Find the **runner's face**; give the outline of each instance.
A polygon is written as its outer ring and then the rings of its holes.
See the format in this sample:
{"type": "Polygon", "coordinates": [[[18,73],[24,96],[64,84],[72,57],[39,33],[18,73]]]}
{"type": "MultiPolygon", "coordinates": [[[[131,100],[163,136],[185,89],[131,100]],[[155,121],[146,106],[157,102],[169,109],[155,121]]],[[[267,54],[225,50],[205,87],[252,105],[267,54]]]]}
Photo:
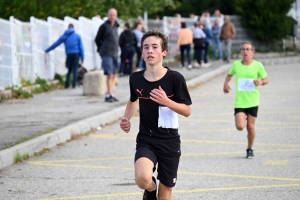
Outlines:
{"type": "Polygon", "coordinates": [[[251,44],[243,44],[242,46],[241,44],[240,53],[240,54],[243,58],[244,59],[252,59],[252,58],[254,54],[254,52],[251,44]]]}
{"type": "Polygon", "coordinates": [[[142,56],[147,64],[151,66],[151,65],[155,65],[162,61],[164,56],[166,56],[167,52],[168,51],[163,51],[162,53],[161,43],[161,39],[157,37],[153,36],[150,36],[145,39],[143,43],[142,54],[142,56]]]}

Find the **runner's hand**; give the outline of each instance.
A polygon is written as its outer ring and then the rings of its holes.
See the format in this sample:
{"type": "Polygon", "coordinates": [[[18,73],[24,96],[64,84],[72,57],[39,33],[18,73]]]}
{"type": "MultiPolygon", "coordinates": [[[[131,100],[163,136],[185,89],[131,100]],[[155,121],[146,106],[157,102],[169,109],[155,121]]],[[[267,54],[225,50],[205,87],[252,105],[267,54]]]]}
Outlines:
{"type": "Polygon", "coordinates": [[[124,132],[128,133],[130,130],[131,124],[129,120],[127,118],[123,117],[120,122],[120,127],[124,132]]]}
{"type": "Polygon", "coordinates": [[[229,92],[231,89],[228,83],[226,84],[224,84],[224,88],[223,89],[224,93],[229,93],[229,92]]]}
{"type": "Polygon", "coordinates": [[[169,98],[167,96],[165,92],[161,87],[160,85],[158,89],[153,89],[150,94],[150,99],[155,102],[161,105],[166,106],[167,106],[169,102],[169,98]]]}
{"type": "Polygon", "coordinates": [[[263,81],[260,79],[256,79],[258,80],[254,80],[254,83],[256,86],[263,85],[263,81]]]}

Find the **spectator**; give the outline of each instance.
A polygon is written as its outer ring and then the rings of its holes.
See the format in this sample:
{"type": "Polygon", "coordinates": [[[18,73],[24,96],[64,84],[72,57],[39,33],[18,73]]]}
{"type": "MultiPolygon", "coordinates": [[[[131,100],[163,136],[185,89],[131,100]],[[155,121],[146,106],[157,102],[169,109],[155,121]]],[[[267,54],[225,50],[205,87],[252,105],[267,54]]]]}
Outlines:
{"type": "Polygon", "coordinates": [[[73,74],[73,78],[72,85],[73,88],[76,88],[78,75],[78,69],[80,57],[81,57],[81,63],[83,63],[84,59],[84,50],[82,42],[80,35],[75,32],[73,24],[69,24],[67,29],[64,33],[58,40],[45,50],[46,54],[47,53],[54,49],[62,43],[64,43],[65,47],[65,51],[67,56],[66,62],[66,66],[68,70],[66,79],[65,84],[65,88],[68,88],[70,83],[70,79],[71,73],[73,74]]]}
{"type": "Polygon", "coordinates": [[[107,77],[107,93],[105,98],[105,102],[114,102],[119,100],[114,96],[113,90],[115,82],[115,75],[117,71],[118,67],[118,50],[119,44],[118,29],[119,25],[117,21],[116,22],[117,16],[117,9],[111,8],[108,12],[108,20],[103,23],[100,27],[96,36],[95,41],[97,46],[97,50],[102,58],[102,68],[104,69],[104,73],[107,77]]]}
{"type": "MultiPolygon", "coordinates": [[[[203,32],[205,33],[206,37],[204,39],[204,46],[203,51],[204,49],[204,54],[203,61],[201,65],[203,66],[201,67],[208,67],[211,65],[208,62],[208,53],[210,42],[210,41],[212,38],[212,34],[211,29],[207,27],[203,24],[203,32]]],[[[201,59],[202,57],[202,51],[201,53],[201,59]]]]}
{"type": "Polygon", "coordinates": [[[181,63],[180,67],[181,69],[185,69],[184,62],[184,56],[185,58],[184,52],[186,51],[188,62],[188,69],[192,69],[190,53],[191,45],[193,42],[193,33],[189,27],[188,29],[185,22],[181,22],[181,28],[178,33],[177,49],[180,48],[181,56],[181,63]]]}
{"type": "Polygon", "coordinates": [[[213,18],[214,16],[215,19],[219,19],[219,26],[222,27],[224,23],[224,15],[219,11],[221,10],[216,9],[214,12],[213,18]]]}
{"type": "Polygon", "coordinates": [[[203,22],[204,26],[210,29],[211,29],[212,26],[211,21],[210,13],[207,11],[203,13],[201,19],[203,22]]]}
{"type": "Polygon", "coordinates": [[[221,60],[223,56],[222,55],[222,44],[220,38],[221,32],[221,28],[219,24],[219,19],[217,18],[216,20],[215,18],[215,22],[213,27],[212,28],[212,37],[213,35],[212,39],[214,55],[214,59],[217,60],[221,60]]]}
{"type": "Polygon", "coordinates": [[[196,67],[200,67],[201,63],[201,55],[202,50],[205,46],[204,40],[206,36],[206,35],[203,31],[200,23],[195,23],[195,28],[193,30],[193,34],[194,52],[194,59],[195,61],[193,66],[196,67]]]}
{"type": "Polygon", "coordinates": [[[222,25],[221,35],[220,37],[222,41],[223,53],[224,56],[223,59],[225,62],[229,63],[231,58],[231,52],[232,40],[235,36],[236,33],[234,25],[230,22],[230,18],[228,15],[224,17],[225,22],[223,26],[222,25]]]}
{"type": "Polygon", "coordinates": [[[144,32],[143,34],[142,29],[143,28],[141,23],[137,22],[135,24],[135,30],[134,28],[133,32],[135,35],[137,42],[135,47],[136,49],[137,56],[136,65],[136,69],[138,70],[142,68],[141,66],[142,64],[140,63],[145,61],[142,59],[141,58],[141,40],[143,36],[144,32]]]}
{"type": "Polygon", "coordinates": [[[121,50],[121,59],[120,72],[120,76],[124,76],[122,75],[127,74],[129,75],[132,73],[133,63],[133,57],[135,52],[135,48],[137,41],[137,40],[134,33],[130,30],[130,25],[127,23],[126,22],[124,26],[124,30],[121,34],[119,39],[119,43],[121,50]],[[128,65],[128,70],[125,69],[126,65],[127,63],[128,65]]]}
{"type": "Polygon", "coordinates": [[[147,26],[144,21],[142,17],[138,17],[137,19],[137,23],[140,23],[142,26],[142,31],[144,34],[147,30],[148,29],[147,26]]]}

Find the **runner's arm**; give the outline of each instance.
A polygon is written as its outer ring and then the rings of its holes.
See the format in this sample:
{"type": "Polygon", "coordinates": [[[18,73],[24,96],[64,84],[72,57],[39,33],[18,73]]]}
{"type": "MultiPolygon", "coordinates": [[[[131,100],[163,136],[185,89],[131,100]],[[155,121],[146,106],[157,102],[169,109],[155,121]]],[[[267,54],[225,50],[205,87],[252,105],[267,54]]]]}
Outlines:
{"type": "Polygon", "coordinates": [[[254,80],[255,85],[257,86],[261,85],[265,85],[268,84],[268,78],[267,77],[263,79],[260,79],[254,80]]]}
{"type": "Polygon", "coordinates": [[[124,117],[125,118],[129,120],[130,120],[133,115],[137,110],[139,102],[138,98],[136,101],[132,102],[129,100],[128,100],[125,112],[124,117]]]}
{"type": "Polygon", "coordinates": [[[136,111],[137,109],[139,100],[134,101],[136,102],[131,102],[129,99],[128,101],[125,112],[124,117],[123,116],[120,122],[120,127],[124,132],[128,133],[130,130],[131,125],[130,120],[130,119],[136,111]]]}
{"type": "Polygon", "coordinates": [[[228,83],[229,83],[232,78],[232,75],[227,74],[227,76],[226,76],[223,89],[224,93],[228,93],[230,90],[231,89],[228,83]]]}
{"type": "Polygon", "coordinates": [[[167,96],[164,90],[159,85],[159,89],[153,89],[150,94],[150,99],[155,102],[161,105],[165,106],[169,108],[175,112],[186,117],[187,117],[191,114],[191,110],[190,105],[182,104],[183,103],[178,103],[172,100],[168,97],[167,96]]]}
{"type": "Polygon", "coordinates": [[[165,105],[175,112],[186,117],[188,117],[191,113],[191,109],[190,105],[182,104],[183,103],[178,103],[169,99],[169,101],[167,105],[165,105]]]}

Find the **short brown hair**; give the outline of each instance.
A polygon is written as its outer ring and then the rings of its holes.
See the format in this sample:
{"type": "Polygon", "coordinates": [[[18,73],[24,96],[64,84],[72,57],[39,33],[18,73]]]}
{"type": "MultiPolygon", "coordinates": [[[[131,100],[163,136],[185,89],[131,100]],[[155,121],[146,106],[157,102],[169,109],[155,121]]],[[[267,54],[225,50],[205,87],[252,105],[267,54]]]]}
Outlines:
{"type": "Polygon", "coordinates": [[[245,42],[242,42],[241,46],[245,44],[248,44],[252,46],[252,50],[255,51],[255,48],[252,42],[248,41],[243,41],[245,42]]]}
{"type": "Polygon", "coordinates": [[[146,38],[153,36],[161,39],[161,45],[162,51],[168,51],[168,37],[161,31],[157,29],[154,29],[147,31],[143,36],[141,40],[141,49],[143,49],[143,43],[146,38]]]}

